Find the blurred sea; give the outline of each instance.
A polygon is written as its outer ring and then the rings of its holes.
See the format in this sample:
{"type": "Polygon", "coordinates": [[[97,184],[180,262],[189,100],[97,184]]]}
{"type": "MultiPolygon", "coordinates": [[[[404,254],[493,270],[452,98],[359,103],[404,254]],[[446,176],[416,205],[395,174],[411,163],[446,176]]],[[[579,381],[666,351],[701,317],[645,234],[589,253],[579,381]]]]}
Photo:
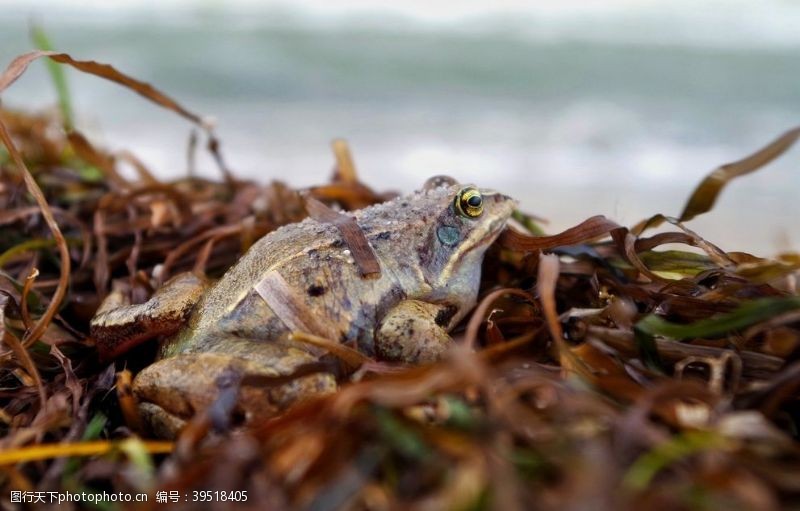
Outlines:
{"type": "MultiPolygon", "coordinates": [[[[374,187],[411,191],[431,174],[448,173],[462,180],[500,189],[521,199],[525,209],[551,220],[549,231],[558,231],[597,213],[631,224],[656,212],[677,215],[691,190],[715,166],[743,157],[800,122],[800,2],[784,0],[706,2],[668,1],[544,4],[510,1],[489,4],[411,1],[378,7],[375,2],[304,0],[287,4],[241,0],[230,2],[71,2],[50,0],[42,3],[1,2],[0,45],[5,62],[30,48],[28,25],[33,20],[43,25],[57,47],[74,55],[109,63],[164,90],[195,111],[215,117],[228,161],[238,173],[262,180],[282,179],[299,186],[327,180],[332,164],[329,140],[343,136],[350,141],[362,178],[374,187]]],[[[713,212],[690,223],[690,227],[726,249],[768,253],[800,248],[796,219],[800,210],[800,147],[758,173],[736,181],[724,191],[713,212]]],[[[81,127],[106,146],[131,149],[163,176],[186,172],[185,152],[190,126],[117,86],[70,71],[69,76],[81,127]]],[[[43,65],[38,63],[2,98],[7,106],[41,107],[53,104],[55,96],[43,65]]],[[[202,170],[213,174],[213,163],[202,159],[202,170]]]]}

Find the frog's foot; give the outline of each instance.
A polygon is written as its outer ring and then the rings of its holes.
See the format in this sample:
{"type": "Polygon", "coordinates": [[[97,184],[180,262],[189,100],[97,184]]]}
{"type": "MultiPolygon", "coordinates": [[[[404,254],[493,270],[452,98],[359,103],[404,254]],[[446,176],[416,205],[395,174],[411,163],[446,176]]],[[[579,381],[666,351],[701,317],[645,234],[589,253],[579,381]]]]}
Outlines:
{"type": "Polygon", "coordinates": [[[105,360],[118,356],[138,344],[154,337],[173,334],[183,326],[192,309],[208,286],[208,281],[190,272],[186,272],[175,276],[158,289],[148,301],[140,304],[130,305],[122,291],[115,290],[106,297],[91,322],[91,336],[95,340],[100,357],[105,360]]]}
{"type": "Polygon", "coordinates": [[[147,433],[155,437],[165,439],[175,439],[177,435],[186,425],[188,420],[172,414],[160,406],[149,402],[141,402],[138,406],[139,415],[143,424],[146,425],[147,433]]]}
{"type": "Polygon", "coordinates": [[[316,358],[306,352],[278,343],[234,339],[220,343],[227,348],[225,352],[184,353],[158,361],[140,372],[134,381],[133,390],[140,402],[140,414],[152,433],[160,437],[173,437],[194,414],[205,412],[217,399],[221,390],[220,376],[233,374],[246,382],[241,386],[233,414],[241,418],[244,424],[276,415],[293,403],[305,397],[327,394],[336,390],[336,381],[331,373],[319,372],[293,377],[305,367],[316,362],[316,358]],[[246,384],[247,377],[256,377],[256,384],[246,384]]]}
{"type": "Polygon", "coordinates": [[[434,362],[452,345],[452,339],[446,330],[456,310],[452,307],[415,300],[406,300],[393,307],[383,318],[376,332],[375,341],[377,355],[383,360],[419,364],[434,362]]]}

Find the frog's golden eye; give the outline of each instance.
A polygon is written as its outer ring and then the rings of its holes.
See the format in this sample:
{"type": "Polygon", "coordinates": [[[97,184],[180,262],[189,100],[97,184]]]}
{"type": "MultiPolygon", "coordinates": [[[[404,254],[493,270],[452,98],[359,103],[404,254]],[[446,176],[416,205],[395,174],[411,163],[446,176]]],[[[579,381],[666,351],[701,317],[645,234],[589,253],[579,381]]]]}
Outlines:
{"type": "Polygon", "coordinates": [[[469,187],[461,190],[455,198],[455,208],[459,213],[468,218],[475,218],[481,215],[483,211],[483,198],[479,190],[473,187],[469,187]]]}

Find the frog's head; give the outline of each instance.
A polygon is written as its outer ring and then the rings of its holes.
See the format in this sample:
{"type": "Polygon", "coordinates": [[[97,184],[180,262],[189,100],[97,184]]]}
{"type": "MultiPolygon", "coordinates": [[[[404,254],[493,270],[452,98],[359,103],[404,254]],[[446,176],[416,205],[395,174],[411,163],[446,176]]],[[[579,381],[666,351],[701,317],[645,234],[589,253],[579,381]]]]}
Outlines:
{"type": "Polygon", "coordinates": [[[425,279],[434,290],[446,293],[448,288],[470,288],[477,292],[484,253],[504,228],[517,203],[514,199],[493,190],[479,188],[473,185],[461,185],[449,183],[424,190],[435,203],[436,215],[428,225],[429,229],[419,250],[420,263],[425,279]]]}

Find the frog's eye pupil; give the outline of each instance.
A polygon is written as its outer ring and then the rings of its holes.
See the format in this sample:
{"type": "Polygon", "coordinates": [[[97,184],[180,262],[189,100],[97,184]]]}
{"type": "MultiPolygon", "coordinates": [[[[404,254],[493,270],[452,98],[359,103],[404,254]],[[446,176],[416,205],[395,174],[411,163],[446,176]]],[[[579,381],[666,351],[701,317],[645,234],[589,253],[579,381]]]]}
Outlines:
{"type": "Polygon", "coordinates": [[[469,218],[477,218],[483,213],[483,199],[480,191],[472,187],[468,187],[463,189],[462,189],[456,197],[455,206],[458,212],[463,216],[469,218]]]}

